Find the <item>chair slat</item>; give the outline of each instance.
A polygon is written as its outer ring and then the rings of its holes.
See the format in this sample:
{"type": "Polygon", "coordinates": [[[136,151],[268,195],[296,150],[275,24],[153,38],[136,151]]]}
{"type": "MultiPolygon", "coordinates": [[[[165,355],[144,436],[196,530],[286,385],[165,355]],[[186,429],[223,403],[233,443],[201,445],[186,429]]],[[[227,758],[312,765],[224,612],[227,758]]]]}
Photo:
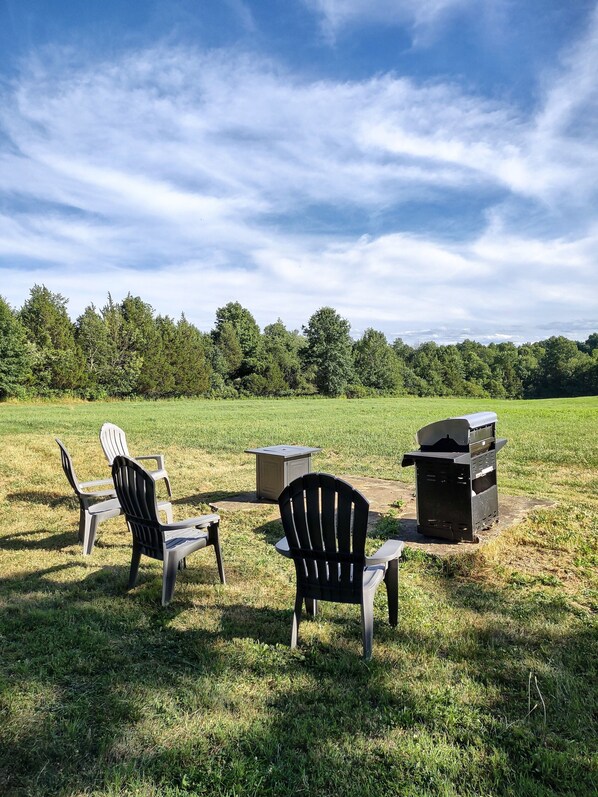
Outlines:
{"type": "MultiPolygon", "coordinates": [[[[305,491],[306,507],[306,516],[309,535],[312,550],[317,551],[323,551],[324,549],[321,521],[321,494],[319,473],[312,478],[308,476],[304,477],[303,482],[305,491]]],[[[328,569],[325,559],[316,559],[316,571],[319,583],[323,586],[326,586],[328,581],[328,569]]]]}
{"type": "MultiPolygon", "coordinates": [[[[321,521],[324,546],[325,550],[332,553],[337,553],[336,518],[336,501],[337,495],[334,477],[327,474],[321,474],[321,492],[322,514],[321,521]]],[[[330,583],[334,586],[338,584],[339,580],[339,571],[338,567],[329,568],[328,576],[330,583]]]]}
{"type": "MultiPolygon", "coordinates": [[[[353,490],[344,482],[339,485],[338,491],[337,528],[338,550],[341,552],[348,553],[352,551],[351,528],[351,516],[353,501],[353,490]]],[[[352,570],[349,564],[344,563],[340,565],[340,583],[346,586],[350,585],[352,581],[352,570]]]]}
{"type": "MultiPolygon", "coordinates": [[[[297,479],[299,489],[295,490],[291,496],[291,501],[295,527],[299,548],[311,548],[311,541],[308,528],[305,504],[305,496],[303,488],[303,482],[305,477],[301,477],[301,481],[297,479]]],[[[317,571],[315,563],[313,561],[302,560],[304,564],[298,571],[298,577],[302,576],[305,571],[307,580],[312,582],[317,580],[317,571]]]]}

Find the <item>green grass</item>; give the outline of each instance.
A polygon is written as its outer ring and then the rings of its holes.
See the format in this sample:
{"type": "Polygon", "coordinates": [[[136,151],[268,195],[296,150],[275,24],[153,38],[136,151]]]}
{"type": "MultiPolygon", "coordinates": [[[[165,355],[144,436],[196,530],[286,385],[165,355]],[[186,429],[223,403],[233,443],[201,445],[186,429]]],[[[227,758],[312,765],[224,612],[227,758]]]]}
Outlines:
{"type": "MultiPolygon", "coordinates": [[[[523,402],[426,399],[201,401],[0,405],[0,794],[5,797],[32,795],[138,795],[160,797],[203,795],[439,795],[450,797],[509,795],[591,795],[598,790],[596,732],[598,447],[596,441],[598,398],[523,402]],[[401,453],[413,447],[415,430],[430,420],[481,409],[497,410],[500,434],[510,439],[500,456],[500,491],[551,498],[559,505],[538,512],[477,553],[444,563],[410,552],[401,565],[399,628],[388,627],[384,591],[377,596],[373,661],[362,662],[358,608],[325,604],[320,618],[301,625],[301,645],[294,653],[288,649],[294,576],[289,562],[275,555],[272,545],[282,531],[267,510],[226,514],[221,527],[228,586],[219,586],[213,553],[201,551],[190,560],[168,609],[160,608],[160,563],[144,561],[136,590],[125,592],[130,553],[129,537],[121,518],[103,523],[93,557],[83,559],[76,538],[77,513],[60,467],[55,435],[67,443],[82,480],[108,474],[96,435],[106,419],[125,427],[133,453],[165,452],[175,494],[176,518],[204,510],[207,502],[254,486],[254,459],[242,449],[283,442],[323,447],[315,462],[319,470],[412,481],[413,469],[400,470],[401,453]]],[[[396,521],[389,515],[378,536],[392,533],[396,521]]]]}

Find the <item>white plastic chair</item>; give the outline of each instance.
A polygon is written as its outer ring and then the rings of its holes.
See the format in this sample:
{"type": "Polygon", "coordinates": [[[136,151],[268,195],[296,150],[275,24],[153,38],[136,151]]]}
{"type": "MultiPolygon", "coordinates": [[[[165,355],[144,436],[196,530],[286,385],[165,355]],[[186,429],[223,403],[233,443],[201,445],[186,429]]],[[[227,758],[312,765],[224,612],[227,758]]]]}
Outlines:
{"type": "Polygon", "coordinates": [[[164,454],[156,454],[133,457],[130,453],[127,444],[125,432],[119,427],[111,423],[105,422],[100,429],[100,441],[105,455],[111,467],[116,456],[124,456],[138,462],[142,462],[146,460],[155,460],[157,465],[157,469],[153,470],[146,469],[154,481],[164,479],[168,492],[169,497],[173,496],[169,478],[166,470],[164,466],[164,454]]]}
{"type": "MultiPolygon", "coordinates": [[[[93,551],[99,525],[105,520],[121,515],[123,511],[117,499],[112,479],[101,480],[81,483],[77,478],[70,455],[62,441],[56,438],[57,443],[60,449],[63,471],[79,502],[80,512],[78,539],[83,543],[83,555],[90,555],[93,551]],[[98,487],[106,487],[102,490],[92,489],[98,487]]],[[[168,522],[172,522],[172,505],[168,502],[159,502],[158,509],[165,512],[168,522]]]]}

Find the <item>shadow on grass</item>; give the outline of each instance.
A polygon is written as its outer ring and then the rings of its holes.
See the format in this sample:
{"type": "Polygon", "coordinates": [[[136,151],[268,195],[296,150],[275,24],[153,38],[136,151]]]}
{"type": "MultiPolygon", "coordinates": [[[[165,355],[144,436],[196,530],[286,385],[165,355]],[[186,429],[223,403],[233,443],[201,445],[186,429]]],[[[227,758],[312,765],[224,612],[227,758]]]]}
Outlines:
{"type": "Polygon", "coordinates": [[[77,504],[76,499],[71,495],[64,495],[53,492],[41,491],[21,491],[10,493],[6,497],[9,502],[33,504],[48,506],[53,508],[60,507],[69,507],[77,504]]]}
{"type": "MultiPolygon", "coordinates": [[[[559,630],[560,613],[554,613],[552,626],[538,625],[547,607],[523,594],[507,594],[486,584],[457,580],[439,570],[427,574],[442,591],[446,608],[474,612],[482,621],[456,636],[410,617],[414,601],[404,589],[401,598],[405,621],[395,630],[376,619],[374,658],[368,665],[359,658],[359,617],[348,619],[326,609],[325,623],[342,624],[342,637],[333,645],[317,642],[289,651],[291,607],[282,610],[239,601],[238,592],[216,585],[216,569],[208,554],[198,554],[180,577],[201,585],[200,604],[186,600],[180,589],[169,608],[160,607],[161,571],[156,562],[141,568],[138,588],[126,594],[128,567],[121,565],[89,571],[90,561],[57,564],[19,578],[7,577],[0,581],[3,677],[0,681],[0,708],[7,719],[0,728],[0,793],[9,797],[50,794],[62,797],[76,793],[181,795],[279,795],[306,794],[381,795],[586,795],[594,792],[594,775],[588,767],[588,680],[596,661],[587,657],[595,642],[586,626],[571,631],[559,630]],[[524,723],[526,675],[531,665],[547,661],[541,684],[550,709],[548,729],[537,722],[538,712],[524,723]],[[488,693],[486,700],[460,691],[462,678],[488,693]],[[83,578],[72,580],[77,568],[83,568],[83,578]]],[[[257,532],[268,542],[280,537],[278,522],[264,524],[257,532]]]]}
{"type": "Polygon", "coordinates": [[[240,495],[240,492],[222,491],[214,491],[210,492],[203,492],[175,499],[172,500],[173,505],[186,504],[196,504],[200,503],[207,504],[213,504],[219,502],[217,501],[229,500],[240,495]]]}
{"type": "Polygon", "coordinates": [[[3,535],[0,539],[0,550],[40,550],[57,551],[69,546],[77,541],[77,530],[73,531],[57,534],[45,529],[37,529],[29,531],[11,533],[3,535]],[[48,536],[38,539],[41,534],[47,534],[48,536]]]}

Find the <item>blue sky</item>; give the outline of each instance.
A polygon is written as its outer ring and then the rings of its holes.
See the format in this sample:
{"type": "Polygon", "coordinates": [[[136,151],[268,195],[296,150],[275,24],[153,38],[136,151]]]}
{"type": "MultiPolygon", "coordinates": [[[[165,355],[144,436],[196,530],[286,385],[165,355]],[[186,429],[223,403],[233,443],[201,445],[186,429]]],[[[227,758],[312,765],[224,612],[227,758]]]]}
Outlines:
{"type": "Polygon", "coordinates": [[[350,320],[354,337],[370,326],[407,341],[536,340],[560,333],[581,340],[598,327],[598,3],[590,0],[81,0],[0,0],[0,294],[18,308],[35,282],[67,296],[73,319],[91,302],[101,307],[108,296],[139,295],[161,313],[177,317],[182,312],[202,329],[211,329],[217,307],[239,300],[263,327],[280,317],[289,328],[300,328],[317,308],[329,304],[350,320]]]}

